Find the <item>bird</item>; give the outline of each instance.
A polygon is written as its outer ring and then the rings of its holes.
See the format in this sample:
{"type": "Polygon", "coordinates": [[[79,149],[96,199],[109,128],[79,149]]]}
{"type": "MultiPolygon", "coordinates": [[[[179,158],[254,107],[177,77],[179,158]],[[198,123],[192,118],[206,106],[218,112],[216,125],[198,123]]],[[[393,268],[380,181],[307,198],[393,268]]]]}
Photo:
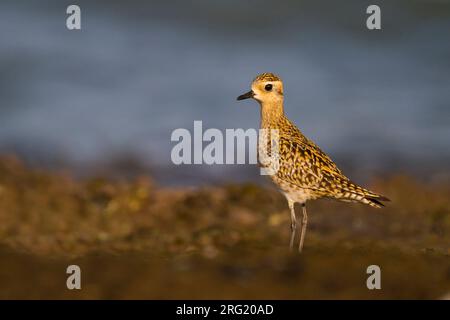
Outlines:
{"type": "MultiPolygon", "coordinates": [[[[272,73],[262,73],[253,80],[250,91],[237,97],[237,100],[254,99],[259,103],[261,116],[260,129],[276,133],[276,142],[270,138],[266,140],[259,140],[258,154],[261,158],[261,150],[271,157],[271,150],[276,144],[276,150],[278,154],[275,172],[269,176],[284,195],[287,201],[291,217],[291,233],[289,247],[293,251],[297,225],[297,221],[294,204],[299,203],[302,208],[302,215],[299,238],[298,251],[302,253],[308,220],[306,208],[307,201],[323,198],[329,198],[341,201],[362,203],[375,208],[380,208],[384,206],[383,201],[390,201],[387,197],[371,191],[356,184],[346,177],[328,155],[324,152],[312,141],[305,136],[286,116],[284,112],[284,98],[283,83],[280,77],[272,73]],[[260,141],[264,141],[262,147],[260,141]]],[[[258,160],[261,166],[269,166],[258,160]]]]}

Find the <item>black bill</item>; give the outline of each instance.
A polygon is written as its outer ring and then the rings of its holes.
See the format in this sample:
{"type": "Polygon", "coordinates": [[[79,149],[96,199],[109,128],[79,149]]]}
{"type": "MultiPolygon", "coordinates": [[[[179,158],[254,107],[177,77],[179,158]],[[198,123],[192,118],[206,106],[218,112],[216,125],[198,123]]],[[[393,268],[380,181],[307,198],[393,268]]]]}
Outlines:
{"type": "Polygon", "coordinates": [[[239,96],[238,98],[237,96],[237,100],[242,100],[246,99],[251,98],[254,96],[254,92],[252,90],[248,92],[239,96]]]}

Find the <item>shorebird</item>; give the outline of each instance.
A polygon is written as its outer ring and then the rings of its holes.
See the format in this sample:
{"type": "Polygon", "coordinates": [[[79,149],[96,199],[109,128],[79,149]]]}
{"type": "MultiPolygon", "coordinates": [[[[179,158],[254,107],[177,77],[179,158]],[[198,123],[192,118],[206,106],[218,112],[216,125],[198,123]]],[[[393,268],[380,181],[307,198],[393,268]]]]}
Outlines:
{"type": "MultiPolygon", "coordinates": [[[[347,178],[330,158],[314,143],[306,137],[302,133],[284,114],[283,105],[283,83],[279,77],[271,73],[262,73],[253,80],[250,91],[238,97],[237,100],[252,98],[259,102],[261,113],[261,129],[276,130],[277,134],[278,153],[278,170],[270,177],[287,199],[291,217],[291,226],[290,249],[293,249],[297,225],[295,209],[295,202],[302,205],[302,215],[300,235],[298,250],[302,252],[308,219],[306,208],[306,201],[322,198],[329,198],[349,202],[359,202],[377,208],[383,207],[382,201],[390,201],[386,197],[368,190],[355,184],[347,178]]],[[[269,140],[265,147],[270,149],[271,145],[269,140]]]]}

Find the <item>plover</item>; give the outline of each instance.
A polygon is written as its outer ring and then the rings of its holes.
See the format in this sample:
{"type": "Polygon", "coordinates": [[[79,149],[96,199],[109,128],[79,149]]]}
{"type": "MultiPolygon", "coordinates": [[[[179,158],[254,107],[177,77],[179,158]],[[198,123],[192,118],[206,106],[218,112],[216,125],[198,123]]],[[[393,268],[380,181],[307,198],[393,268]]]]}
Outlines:
{"type": "MultiPolygon", "coordinates": [[[[302,215],[300,237],[298,251],[302,252],[307,223],[306,201],[322,198],[330,198],[350,202],[359,202],[377,208],[383,207],[382,201],[390,201],[386,197],[368,190],[357,185],[347,178],[330,158],[319,147],[306,137],[302,133],[284,114],[283,105],[283,83],[279,77],[271,73],[262,73],[253,80],[250,91],[238,97],[237,100],[252,98],[259,102],[261,109],[261,129],[278,131],[278,146],[279,158],[278,163],[279,167],[275,174],[269,176],[285,196],[287,200],[291,215],[291,228],[290,249],[293,249],[297,225],[294,204],[299,203],[302,207],[302,215]]],[[[270,140],[266,147],[270,148],[270,140]]]]}

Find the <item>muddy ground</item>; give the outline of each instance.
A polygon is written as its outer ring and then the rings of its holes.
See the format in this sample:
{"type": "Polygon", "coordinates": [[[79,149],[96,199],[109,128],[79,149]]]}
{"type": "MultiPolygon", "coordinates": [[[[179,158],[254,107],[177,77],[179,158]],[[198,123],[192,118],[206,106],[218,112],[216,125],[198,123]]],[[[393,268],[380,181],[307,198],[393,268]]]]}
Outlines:
{"type": "Polygon", "coordinates": [[[311,299],[315,298],[330,299],[403,299],[407,298],[428,299],[442,298],[450,293],[450,183],[425,183],[403,175],[380,178],[370,183],[371,188],[390,197],[392,201],[384,209],[375,209],[361,205],[322,200],[308,204],[309,222],[304,252],[300,255],[288,252],[289,232],[289,213],[284,198],[273,189],[250,184],[178,189],[158,187],[147,175],[130,181],[102,178],[76,179],[65,173],[46,172],[28,168],[14,157],[2,157],[0,163],[0,298],[49,299],[173,299],[177,298],[196,299],[311,299]],[[66,287],[66,267],[71,264],[80,265],[82,272],[82,289],[70,291],[66,287]],[[368,290],[366,286],[366,268],[373,264],[380,265],[382,290],[368,290]]]}

